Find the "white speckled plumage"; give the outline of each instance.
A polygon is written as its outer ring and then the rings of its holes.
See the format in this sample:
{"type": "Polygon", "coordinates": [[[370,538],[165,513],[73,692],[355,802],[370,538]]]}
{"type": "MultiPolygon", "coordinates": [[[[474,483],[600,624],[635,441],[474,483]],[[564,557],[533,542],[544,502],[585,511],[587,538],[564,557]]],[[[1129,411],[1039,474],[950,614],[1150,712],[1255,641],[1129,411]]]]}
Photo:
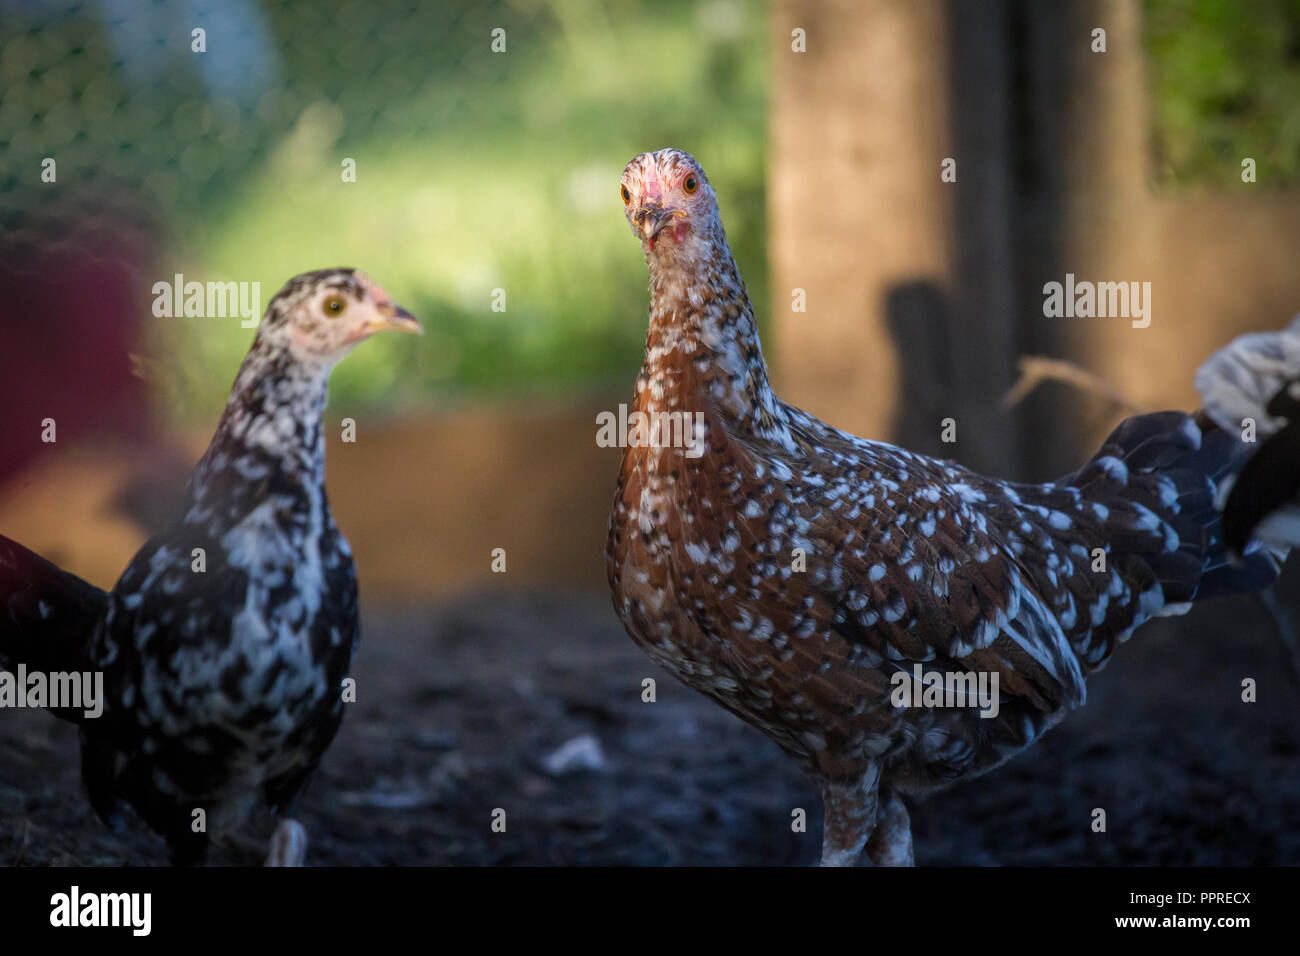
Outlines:
{"type": "Polygon", "coordinates": [[[1275,565],[1263,559],[1241,570],[1226,567],[1213,500],[1216,483],[1238,467],[1249,451],[1207,419],[1171,412],[1129,419],[1082,470],[1053,484],[1015,485],[971,473],[962,467],[845,433],[780,400],[770,387],[751,305],[729,250],[709,178],[690,155],[669,149],[637,156],[626,166],[621,183],[628,220],[648,262],[651,305],[645,359],[636,384],[635,411],[702,414],[708,434],[706,454],[693,460],[676,447],[626,449],[611,514],[607,560],[615,607],[630,635],[657,663],[770,736],[820,784],[826,804],[823,862],[852,863],[863,847],[876,862],[910,862],[910,838],[900,794],[926,790],[994,766],[1029,744],[1085,699],[1085,679],[1135,627],[1170,605],[1271,580],[1275,565]],[[998,716],[984,719],[973,709],[897,707],[890,702],[891,676],[918,663],[931,670],[995,674],[999,680],[998,716]],[[1092,568],[1098,547],[1107,560],[1104,571],[1092,568]]]}

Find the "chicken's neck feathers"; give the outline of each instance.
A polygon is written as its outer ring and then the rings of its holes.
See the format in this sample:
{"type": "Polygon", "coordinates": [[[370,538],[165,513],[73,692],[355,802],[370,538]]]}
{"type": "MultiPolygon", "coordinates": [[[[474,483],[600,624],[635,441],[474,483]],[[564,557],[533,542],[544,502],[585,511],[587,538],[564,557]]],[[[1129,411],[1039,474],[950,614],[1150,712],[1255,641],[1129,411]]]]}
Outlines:
{"type": "Polygon", "coordinates": [[[694,249],[647,256],[650,269],[650,317],[644,363],[637,382],[637,409],[646,412],[703,412],[717,417],[728,430],[789,445],[790,439],[785,407],[771,388],[753,310],[742,279],[723,234],[709,240],[693,239],[694,249]]]}
{"type": "Polygon", "coordinates": [[[231,521],[253,509],[271,493],[295,497],[306,504],[327,508],[324,496],[324,444],[322,416],[328,395],[329,366],[300,362],[283,349],[257,344],[245,359],[210,445],[191,476],[188,493],[189,520],[211,514],[227,516],[231,521]]]}

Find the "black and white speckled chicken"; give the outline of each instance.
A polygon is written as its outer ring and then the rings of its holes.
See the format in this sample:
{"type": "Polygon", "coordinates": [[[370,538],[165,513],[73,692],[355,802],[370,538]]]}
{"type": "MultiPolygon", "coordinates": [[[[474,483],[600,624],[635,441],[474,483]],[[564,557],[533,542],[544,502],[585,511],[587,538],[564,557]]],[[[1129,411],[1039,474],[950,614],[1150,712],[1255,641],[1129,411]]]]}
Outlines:
{"type": "Polygon", "coordinates": [[[1232,554],[1245,553],[1252,543],[1285,547],[1300,540],[1300,315],[1283,330],[1242,335],[1206,361],[1198,371],[1195,382],[1207,412],[1219,426],[1258,444],[1258,451],[1222,486],[1224,538],[1232,554]]]}
{"type": "Polygon", "coordinates": [[[333,519],[325,493],[322,417],[330,371],[356,344],[380,329],[421,330],[414,319],[366,276],[348,268],[305,273],[290,280],[270,302],[210,445],[190,478],[179,520],[143,545],[113,589],[106,593],[0,537],[0,663],[45,672],[103,672],[103,713],[94,719],[61,711],[80,725],[83,777],[97,815],[116,828],[129,805],[167,841],[174,863],[201,861],[212,835],[234,831],[256,810],[269,808],[280,818],[267,863],[283,865],[302,863],[307,835],[290,814],[343,718],[343,688],[358,632],[357,588],[351,551],[333,519]]]}
{"type": "Polygon", "coordinates": [[[907,812],[901,798],[988,770],[1029,745],[1085,699],[1085,681],[1136,628],[1153,616],[1183,612],[1194,600],[1266,586],[1276,575],[1276,555],[1256,547],[1240,565],[1228,561],[1214,496],[1219,483],[1242,467],[1254,448],[1201,413],[1166,412],[1129,418],[1080,471],[1048,484],[1014,484],[838,430],[777,398],[769,384],[754,315],[725,238],[713,189],[694,158],[668,148],[633,158],[621,176],[626,215],[648,263],[651,301],[646,352],[629,421],[642,429],[628,440],[610,520],[607,560],[615,607],[630,635],[658,664],[768,735],[818,783],[825,803],[823,863],[852,865],[864,851],[878,864],[908,864],[914,859],[907,812]],[[976,706],[981,679],[994,706],[976,706]]]}

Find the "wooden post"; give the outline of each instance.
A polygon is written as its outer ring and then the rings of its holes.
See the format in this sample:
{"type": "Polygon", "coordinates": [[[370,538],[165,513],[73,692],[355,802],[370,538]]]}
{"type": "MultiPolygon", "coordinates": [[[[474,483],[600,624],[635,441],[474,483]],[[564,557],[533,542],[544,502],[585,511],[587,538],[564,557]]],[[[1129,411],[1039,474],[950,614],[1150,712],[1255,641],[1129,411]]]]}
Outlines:
{"type": "Polygon", "coordinates": [[[1012,379],[1013,333],[1007,192],[1006,63],[1002,3],[983,4],[969,14],[940,0],[840,0],[831,3],[779,0],[773,14],[774,79],[769,217],[776,380],[787,399],[847,430],[1005,473],[1016,465],[1009,423],[995,406],[1012,379]],[[957,443],[940,441],[946,418],[955,420],[957,443]],[[807,313],[791,311],[795,289],[806,292],[807,313]],[[941,180],[944,159],[955,160],[956,182],[941,180]],[[794,30],[804,30],[806,53],[792,50],[794,30]]]}

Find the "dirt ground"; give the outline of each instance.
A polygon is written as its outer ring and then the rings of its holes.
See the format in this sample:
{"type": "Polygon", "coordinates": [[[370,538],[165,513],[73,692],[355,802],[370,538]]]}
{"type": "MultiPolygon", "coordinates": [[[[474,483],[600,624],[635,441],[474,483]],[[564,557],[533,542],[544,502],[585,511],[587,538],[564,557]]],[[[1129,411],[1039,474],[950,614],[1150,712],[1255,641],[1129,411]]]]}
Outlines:
{"type": "MultiPolygon", "coordinates": [[[[367,607],[356,673],[359,696],[301,809],[311,839],[309,862],[318,865],[806,865],[818,859],[820,807],[815,791],[767,739],[657,669],[625,636],[603,593],[479,594],[435,607],[367,607]],[[808,833],[791,832],[791,810],[808,808],[808,833]],[[658,702],[641,702],[641,680],[657,678],[658,702]],[[506,833],[491,832],[495,808],[506,811],[506,833]],[[574,740],[569,763],[548,758],[574,740]]],[[[1090,685],[1089,703],[1029,751],[989,775],[912,804],[918,863],[925,865],[1268,865],[1300,863],[1300,693],[1269,618],[1253,598],[1206,607],[1191,619],[1153,622],[1090,685]],[[1259,703],[1240,702],[1242,678],[1258,680],[1259,703]],[[1093,807],[1107,809],[1107,833],[1090,831],[1093,807]]],[[[75,730],[38,712],[0,711],[0,865],[145,865],[166,862],[162,844],[140,825],[119,836],[99,825],[80,789],[75,730]]],[[[264,853],[259,833],[251,833],[237,844],[216,848],[211,863],[256,864],[264,853]]]]}

